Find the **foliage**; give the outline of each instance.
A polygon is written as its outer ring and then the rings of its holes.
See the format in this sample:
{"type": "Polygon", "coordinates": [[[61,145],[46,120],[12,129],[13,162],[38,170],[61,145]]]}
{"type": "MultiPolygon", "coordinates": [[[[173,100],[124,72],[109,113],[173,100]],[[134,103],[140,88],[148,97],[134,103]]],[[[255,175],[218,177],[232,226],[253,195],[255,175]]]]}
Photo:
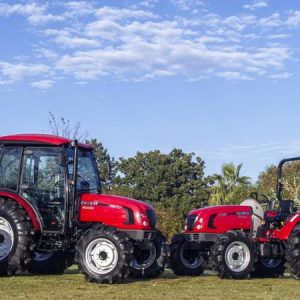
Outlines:
{"type": "MultiPolygon", "coordinates": [[[[283,199],[291,199],[295,200],[298,205],[300,205],[300,162],[296,161],[297,162],[292,162],[284,164],[282,175],[283,193],[282,195],[283,199]]],[[[277,166],[271,165],[264,171],[259,175],[258,184],[258,188],[259,192],[264,194],[271,198],[275,199],[276,197],[277,166]]]]}
{"type": "Polygon", "coordinates": [[[97,139],[93,139],[86,141],[87,144],[91,144],[94,148],[94,153],[97,164],[102,185],[103,191],[107,193],[111,190],[113,178],[115,177],[116,173],[116,164],[114,158],[112,158],[108,152],[108,150],[104,147],[102,143],[97,141],[97,139]]]}
{"type": "Polygon", "coordinates": [[[246,195],[251,190],[250,178],[246,176],[241,176],[242,163],[237,166],[236,167],[233,163],[229,163],[222,166],[221,174],[215,174],[210,177],[214,183],[211,188],[211,195],[209,203],[212,205],[215,205],[227,203],[233,204],[234,203],[238,203],[244,198],[248,198],[250,194],[246,195]]]}
{"type": "Polygon", "coordinates": [[[195,157],[194,153],[185,153],[179,149],[173,149],[169,154],[164,154],[157,150],[144,153],[138,152],[135,157],[126,159],[122,158],[117,164],[118,174],[114,180],[113,188],[114,192],[120,194],[147,201],[156,206],[159,205],[160,209],[173,209],[174,214],[177,215],[181,225],[184,216],[188,211],[200,205],[207,200],[209,196],[207,184],[207,180],[204,177],[204,161],[199,157],[195,157]]]}

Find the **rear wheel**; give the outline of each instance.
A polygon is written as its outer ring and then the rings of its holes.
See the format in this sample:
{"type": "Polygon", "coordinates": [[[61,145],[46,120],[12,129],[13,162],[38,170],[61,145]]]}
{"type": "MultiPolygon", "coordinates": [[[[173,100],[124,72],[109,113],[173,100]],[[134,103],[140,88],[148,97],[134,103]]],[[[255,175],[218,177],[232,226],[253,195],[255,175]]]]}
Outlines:
{"type": "Polygon", "coordinates": [[[286,254],[286,259],[289,267],[293,273],[296,277],[296,278],[300,278],[300,224],[298,224],[292,233],[289,239],[288,240],[288,244],[286,254]]]}
{"type": "Polygon", "coordinates": [[[186,240],[184,235],[180,234],[173,237],[172,242],[170,248],[171,248],[170,259],[170,266],[176,275],[184,275],[195,276],[203,274],[205,264],[207,260],[200,254],[198,250],[194,250],[189,246],[189,242],[186,240]]]}
{"type": "Polygon", "coordinates": [[[78,243],[77,247],[76,260],[79,264],[79,268],[85,275],[88,281],[100,283],[109,283],[111,284],[123,281],[128,275],[129,264],[131,260],[133,251],[131,243],[127,234],[110,227],[96,226],[83,233],[78,243]]]}
{"type": "Polygon", "coordinates": [[[134,246],[134,250],[133,259],[130,266],[130,276],[136,278],[151,278],[159,276],[164,271],[167,260],[167,254],[168,254],[165,237],[159,232],[153,241],[141,242],[137,242],[134,246]]]}
{"type": "Polygon", "coordinates": [[[255,247],[253,243],[244,232],[238,231],[231,231],[224,234],[218,239],[216,243],[212,248],[212,257],[214,268],[218,273],[219,277],[224,278],[243,279],[248,277],[252,271],[254,267],[255,257],[255,247]]]}
{"type": "Polygon", "coordinates": [[[33,253],[33,257],[27,268],[30,273],[35,274],[63,274],[66,269],[72,264],[73,258],[74,255],[71,253],[59,251],[60,252],[53,252],[37,251],[33,253]]]}
{"type": "Polygon", "coordinates": [[[29,247],[32,242],[31,231],[31,224],[27,217],[26,212],[16,203],[10,200],[0,199],[0,275],[13,275],[19,270],[23,270],[26,263],[30,261],[31,255],[30,257],[29,247]]]}
{"type": "Polygon", "coordinates": [[[255,271],[253,272],[251,276],[255,278],[277,278],[283,276],[285,271],[285,260],[283,259],[260,259],[255,265],[255,271]]]}

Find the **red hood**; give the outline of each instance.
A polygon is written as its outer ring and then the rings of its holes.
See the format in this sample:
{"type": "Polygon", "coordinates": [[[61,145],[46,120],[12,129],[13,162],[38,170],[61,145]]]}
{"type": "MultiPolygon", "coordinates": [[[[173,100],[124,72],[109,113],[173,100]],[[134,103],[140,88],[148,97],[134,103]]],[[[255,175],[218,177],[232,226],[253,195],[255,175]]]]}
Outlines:
{"type": "Polygon", "coordinates": [[[81,195],[81,200],[92,201],[90,200],[97,201],[107,204],[113,204],[122,206],[134,209],[134,208],[138,208],[142,211],[145,211],[146,209],[150,209],[154,210],[154,208],[149,204],[145,202],[121,196],[117,196],[111,195],[101,194],[85,193],[81,195]]]}
{"type": "Polygon", "coordinates": [[[198,214],[202,213],[206,214],[210,214],[223,212],[225,213],[233,211],[237,212],[238,211],[243,211],[245,210],[245,206],[237,205],[220,205],[218,206],[214,206],[206,207],[198,209],[195,209],[189,212],[189,215],[194,214],[198,214]]]}

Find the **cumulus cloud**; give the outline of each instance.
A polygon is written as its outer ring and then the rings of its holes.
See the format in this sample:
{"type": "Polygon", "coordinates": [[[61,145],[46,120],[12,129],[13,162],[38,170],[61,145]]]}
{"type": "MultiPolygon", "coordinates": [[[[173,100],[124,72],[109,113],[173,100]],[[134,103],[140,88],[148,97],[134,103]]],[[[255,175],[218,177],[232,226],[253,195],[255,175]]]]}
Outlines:
{"type": "Polygon", "coordinates": [[[47,74],[49,72],[49,68],[47,65],[41,64],[33,64],[15,63],[11,63],[0,61],[0,81],[4,84],[11,84],[24,78],[25,77],[30,77],[47,74]]]}
{"type": "Polygon", "coordinates": [[[41,81],[36,81],[31,83],[31,86],[35,88],[41,89],[45,90],[43,89],[48,89],[52,87],[55,82],[54,80],[39,80],[41,81]]]}
{"type": "Polygon", "coordinates": [[[252,11],[260,8],[264,8],[268,7],[268,3],[267,1],[263,1],[257,0],[251,3],[247,4],[246,4],[243,6],[245,9],[252,10],[252,11]]]}
{"type": "MultiPolygon", "coordinates": [[[[0,65],[0,77],[1,85],[35,74],[34,66],[42,66],[47,68],[44,73],[51,73],[58,77],[63,74],[76,78],[81,83],[107,76],[120,80],[140,81],[173,76],[183,77],[190,81],[195,81],[215,77],[227,80],[252,80],[262,76],[273,79],[286,79],[290,77],[287,66],[293,55],[287,45],[289,40],[300,26],[300,11],[277,12],[260,16],[255,15],[253,10],[263,6],[264,1],[251,2],[253,9],[249,7],[250,13],[223,16],[206,10],[201,12],[201,18],[193,16],[193,10],[203,6],[204,1],[188,0],[169,0],[180,9],[175,15],[161,15],[151,9],[158,0],[146,0],[133,7],[101,6],[97,2],[87,1],[70,1],[54,4],[50,2],[36,2],[17,4],[6,4],[0,1],[0,15],[8,17],[14,15],[22,16],[29,21],[32,31],[43,41],[34,47],[31,63],[17,64],[6,62],[6,66],[0,65]],[[19,75],[14,76],[8,72],[9,68],[16,70],[20,67],[19,75]],[[24,71],[33,67],[33,73],[24,71]]],[[[51,86],[53,81],[48,74],[47,79],[40,78],[32,83],[32,86],[51,86]]]]}

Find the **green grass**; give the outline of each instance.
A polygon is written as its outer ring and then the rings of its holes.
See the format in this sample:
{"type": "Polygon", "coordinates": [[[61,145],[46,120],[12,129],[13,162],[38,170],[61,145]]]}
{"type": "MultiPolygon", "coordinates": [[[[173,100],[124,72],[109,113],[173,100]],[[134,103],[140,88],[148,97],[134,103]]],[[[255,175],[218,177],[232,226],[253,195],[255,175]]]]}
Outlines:
{"type": "Polygon", "coordinates": [[[206,275],[199,277],[176,277],[170,271],[166,271],[160,278],[142,281],[130,281],[126,284],[112,285],[99,285],[86,282],[83,276],[74,269],[70,269],[63,276],[39,276],[21,275],[9,278],[0,278],[0,299],[26,299],[30,300],[39,299],[122,299],[126,300],[137,299],[145,300],[148,299],[169,299],[173,300],[190,299],[222,299],[226,300],[245,299],[281,299],[300,299],[300,281],[292,278],[274,279],[232,281],[234,280],[222,280],[215,276],[211,275],[206,275]]]}

